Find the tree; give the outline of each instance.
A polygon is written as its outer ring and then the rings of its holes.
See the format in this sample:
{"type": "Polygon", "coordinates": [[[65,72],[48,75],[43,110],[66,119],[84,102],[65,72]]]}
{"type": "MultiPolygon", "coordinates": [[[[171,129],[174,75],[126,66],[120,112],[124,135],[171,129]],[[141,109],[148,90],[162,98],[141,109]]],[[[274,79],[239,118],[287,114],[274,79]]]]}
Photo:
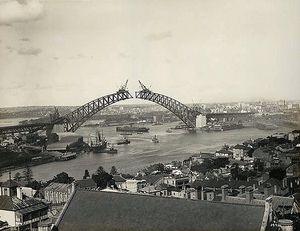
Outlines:
{"type": "Polygon", "coordinates": [[[101,175],[99,174],[105,173],[106,173],[106,172],[102,166],[99,166],[96,172],[96,174],[101,175]]]}
{"type": "Polygon", "coordinates": [[[33,174],[31,168],[27,165],[25,169],[23,171],[23,177],[25,181],[30,182],[33,180],[33,174]]]}
{"type": "Polygon", "coordinates": [[[23,178],[22,177],[20,173],[21,172],[17,172],[14,176],[14,180],[19,181],[23,178]]]}
{"type": "Polygon", "coordinates": [[[88,170],[86,168],[83,178],[84,179],[90,178],[90,175],[88,170]]]}
{"type": "Polygon", "coordinates": [[[281,168],[274,168],[270,170],[269,174],[270,178],[274,178],[280,180],[280,181],[284,179],[286,175],[286,173],[285,169],[281,168]]]}
{"type": "Polygon", "coordinates": [[[69,176],[67,173],[63,172],[58,174],[49,182],[53,182],[60,183],[69,184],[73,182],[74,180],[74,178],[69,176]]]}
{"type": "Polygon", "coordinates": [[[42,183],[35,180],[34,180],[30,182],[26,185],[26,186],[31,188],[35,190],[40,190],[42,187],[42,183]]]}
{"type": "Polygon", "coordinates": [[[117,175],[118,174],[117,170],[115,166],[112,166],[111,169],[110,174],[113,175],[117,175]]]}

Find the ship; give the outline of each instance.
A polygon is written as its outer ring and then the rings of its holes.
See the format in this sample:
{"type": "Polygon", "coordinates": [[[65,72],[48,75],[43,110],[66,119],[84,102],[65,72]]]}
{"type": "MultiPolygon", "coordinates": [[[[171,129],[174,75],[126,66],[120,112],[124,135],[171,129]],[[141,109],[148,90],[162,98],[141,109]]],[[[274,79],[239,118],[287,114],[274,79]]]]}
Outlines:
{"type": "Polygon", "coordinates": [[[116,131],[119,132],[149,132],[149,128],[146,127],[132,126],[133,125],[129,126],[116,127],[116,131]]]}
{"type": "Polygon", "coordinates": [[[59,160],[63,161],[72,160],[70,159],[75,159],[77,156],[77,154],[75,153],[68,152],[63,154],[59,157],[59,160]]]}
{"type": "Polygon", "coordinates": [[[97,153],[101,153],[105,152],[105,151],[107,148],[107,142],[104,136],[99,133],[101,132],[97,132],[97,135],[96,140],[94,143],[91,139],[90,145],[90,149],[91,147],[92,152],[97,153]]]}

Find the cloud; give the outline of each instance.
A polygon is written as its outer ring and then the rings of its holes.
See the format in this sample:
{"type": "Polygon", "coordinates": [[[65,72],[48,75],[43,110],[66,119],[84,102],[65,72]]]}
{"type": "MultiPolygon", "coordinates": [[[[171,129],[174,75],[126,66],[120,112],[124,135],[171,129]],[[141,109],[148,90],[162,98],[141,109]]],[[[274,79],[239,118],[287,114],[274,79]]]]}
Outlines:
{"type": "Polygon", "coordinates": [[[172,37],[172,33],[169,31],[165,31],[167,32],[154,33],[148,34],[150,35],[145,36],[145,39],[151,41],[156,41],[161,40],[172,37]]]}
{"type": "Polygon", "coordinates": [[[40,0],[0,0],[0,25],[9,25],[12,23],[21,22],[25,22],[39,19],[43,14],[43,6],[40,0]]]}
{"type": "Polygon", "coordinates": [[[42,50],[38,48],[21,48],[18,50],[18,54],[23,55],[37,55],[42,52],[42,50]]]}

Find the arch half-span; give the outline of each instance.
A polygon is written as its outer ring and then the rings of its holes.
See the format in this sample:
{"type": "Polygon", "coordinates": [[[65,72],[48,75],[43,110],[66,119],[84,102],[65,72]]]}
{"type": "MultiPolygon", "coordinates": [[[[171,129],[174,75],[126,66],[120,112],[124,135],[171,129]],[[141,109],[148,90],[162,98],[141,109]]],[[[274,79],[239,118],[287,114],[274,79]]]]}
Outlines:
{"type": "Polygon", "coordinates": [[[135,92],[135,97],[139,99],[147,100],[158,104],[162,106],[170,111],[175,115],[183,122],[187,125],[188,128],[195,128],[196,126],[196,118],[199,113],[198,113],[189,107],[174,99],[165,95],[153,92],[148,89],[143,85],[142,86],[143,90],[135,92]]]}
{"type": "Polygon", "coordinates": [[[61,122],[63,122],[64,126],[64,130],[67,132],[74,132],[86,121],[98,112],[107,107],[117,102],[124,100],[133,98],[132,96],[127,90],[121,89],[115,93],[104,96],[96,99],[87,103],[80,107],[79,107],[70,113],[60,118],[61,122]]]}

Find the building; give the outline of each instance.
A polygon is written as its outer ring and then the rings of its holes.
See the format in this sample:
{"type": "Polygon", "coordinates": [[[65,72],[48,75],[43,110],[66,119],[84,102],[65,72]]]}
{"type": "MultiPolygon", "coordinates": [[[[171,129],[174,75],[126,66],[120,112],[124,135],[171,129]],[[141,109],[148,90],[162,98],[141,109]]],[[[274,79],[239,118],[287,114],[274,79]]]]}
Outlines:
{"type": "Polygon", "coordinates": [[[246,155],[247,151],[246,147],[243,145],[238,144],[234,146],[233,146],[232,150],[233,154],[233,159],[239,160],[243,160],[246,155]]]}
{"type": "Polygon", "coordinates": [[[76,188],[81,189],[91,190],[95,190],[97,189],[97,185],[95,181],[91,178],[88,179],[76,180],[75,185],[76,188]]]}
{"type": "Polygon", "coordinates": [[[233,152],[225,149],[223,149],[216,151],[215,154],[216,157],[220,157],[233,158],[233,152]]]}
{"type": "Polygon", "coordinates": [[[62,204],[66,202],[69,198],[72,192],[73,184],[67,184],[51,182],[44,190],[44,196],[46,200],[54,204],[62,204]]]}
{"type": "Polygon", "coordinates": [[[19,230],[28,230],[33,228],[37,228],[39,222],[44,220],[48,218],[48,208],[49,208],[47,204],[41,201],[31,198],[22,199],[15,196],[2,195],[0,198],[0,220],[3,222],[7,222],[8,227],[13,227],[19,230]]]}
{"type": "Polygon", "coordinates": [[[199,128],[205,127],[207,124],[207,120],[206,115],[198,115],[196,119],[196,127],[199,128]]]}
{"type": "Polygon", "coordinates": [[[268,223],[269,207],[264,205],[256,205],[236,204],[217,202],[188,200],[184,199],[158,197],[140,194],[117,193],[113,192],[83,191],[77,190],[66,205],[63,212],[55,224],[58,231],[99,230],[100,226],[102,231],[123,230],[157,230],[161,231],[168,230],[175,230],[180,231],[187,230],[191,231],[212,230],[216,231],[221,230],[226,230],[231,231],[235,230],[252,231],[259,230],[264,231],[268,223]]]}

